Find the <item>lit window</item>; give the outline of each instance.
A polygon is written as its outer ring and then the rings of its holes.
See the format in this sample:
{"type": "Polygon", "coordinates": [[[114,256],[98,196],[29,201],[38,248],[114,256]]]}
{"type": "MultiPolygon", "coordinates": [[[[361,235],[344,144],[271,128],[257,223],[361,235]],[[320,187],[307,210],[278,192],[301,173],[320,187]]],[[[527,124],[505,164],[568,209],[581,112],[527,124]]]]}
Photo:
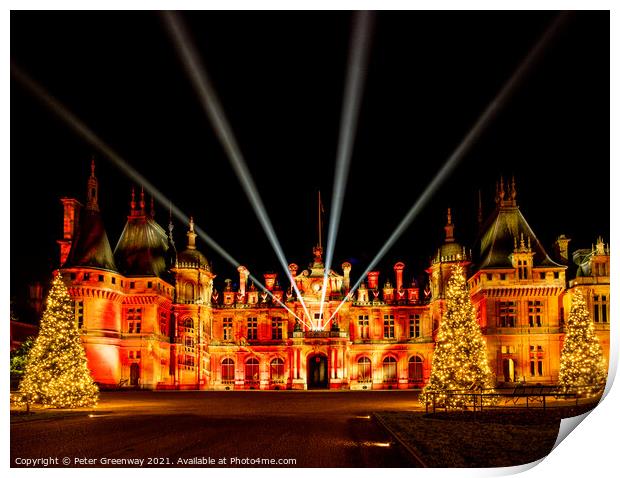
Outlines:
{"type": "Polygon", "coordinates": [[[423,382],[423,361],[421,357],[417,356],[414,356],[409,359],[408,365],[409,381],[412,382],[423,382]]]}
{"type": "Polygon", "coordinates": [[[419,338],[420,336],[420,317],[419,313],[414,315],[410,315],[409,318],[409,338],[419,338]]]}
{"type": "Polygon", "coordinates": [[[600,320],[600,316],[599,305],[600,307],[599,301],[599,297],[598,295],[594,295],[593,300],[594,298],[594,322],[598,323],[600,320]]]}
{"type": "Polygon", "coordinates": [[[232,340],[233,336],[233,329],[232,318],[223,318],[223,325],[222,323],[223,331],[223,340],[232,340]]]}
{"type": "Polygon", "coordinates": [[[359,315],[358,317],[359,335],[361,339],[368,339],[369,337],[369,320],[368,315],[359,315]]]}
{"type": "Polygon", "coordinates": [[[391,339],[395,338],[394,337],[394,316],[392,315],[384,315],[384,338],[391,339]]]}
{"type": "Polygon", "coordinates": [[[235,365],[234,360],[229,358],[225,358],[222,363],[222,370],[221,374],[223,383],[234,383],[234,369],[235,365]]]}
{"type": "Polygon", "coordinates": [[[283,337],[283,323],[280,317],[273,317],[272,320],[272,340],[281,340],[283,337]]]}
{"type": "Polygon", "coordinates": [[[160,315],[160,319],[159,323],[160,331],[160,335],[164,336],[168,335],[167,322],[167,314],[161,310],[160,315]]]}
{"type": "Polygon", "coordinates": [[[248,327],[247,338],[249,340],[257,340],[258,338],[258,333],[257,318],[253,317],[254,318],[248,318],[247,321],[247,329],[248,327]]]}
{"type": "Polygon", "coordinates": [[[270,366],[270,378],[272,383],[282,383],[284,380],[284,361],[280,358],[276,358],[271,361],[270,366]]]}
{"type": "Polygon", "coordinates": [[[396,382],[397,377],[396,370],[396,358],[389,356],[383,360],[383,382],[396,382]]]}
{"type": "Polygon", "coordinates": [[[79,330],[83,327],[84,317],[84,302],[82,301],[76,301],[75,304],[75,312],[76,322],[79,330]]]}
{"type": "Polygon", "coordinates": [[[372,374],[371,365],[371,360],[367,357],[361,357],[358,361],[358,382],[370,382],[372,379],[371,372],[372,374]]]}
{"type": "Polygon", "coordinates": [[[516,323],[516,303],[513,301],[500,301],[499,306],[499,327],[515,327],[516,323]]]}
{"type": "Polygon", "coordinates": [[[530,327],[541,327],[542,325],[543,310],[543,306],[541,301],[528,301],[528,319],[530,327]]]}
{"type": "Polygon", "coordinates": [[[141,324],[142,308],[129,308],[126,313],[127,327],[128,333],[141,333],[141,324]]]}
{"type": "Polygon", "coordinates": [[[255,358],[251,358],[246,361],[245,368],[245,380],[249,382],[259,382],[259,360],[255,358]]]}

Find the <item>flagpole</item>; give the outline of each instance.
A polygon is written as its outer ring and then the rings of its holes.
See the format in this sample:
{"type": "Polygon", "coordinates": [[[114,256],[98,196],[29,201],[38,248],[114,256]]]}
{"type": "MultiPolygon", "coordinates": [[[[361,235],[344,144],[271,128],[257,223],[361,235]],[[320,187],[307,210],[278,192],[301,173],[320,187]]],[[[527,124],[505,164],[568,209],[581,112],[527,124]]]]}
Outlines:
{"type": "Polygon", "coordinates": [[[321,211],[322,207],[321,202],[321,193],[319,189],[318,194],[318,227],[319,243],[319,247],[323,248],[322,247],[322,232],[321,215],[321,211]]]}

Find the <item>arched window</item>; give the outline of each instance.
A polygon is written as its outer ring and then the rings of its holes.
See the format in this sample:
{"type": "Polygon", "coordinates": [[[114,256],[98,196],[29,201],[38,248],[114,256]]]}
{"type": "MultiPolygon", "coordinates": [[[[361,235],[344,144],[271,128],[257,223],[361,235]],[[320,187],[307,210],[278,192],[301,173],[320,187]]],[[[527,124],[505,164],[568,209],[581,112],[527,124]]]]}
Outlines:
{"type": "Polygon", "coordinates": [[[418,356],[413,356],[409,358],[408,367],[408,376],[410,382],[423,382],[423,359],[418,356]]]}
{"type": "Polygon", "coordinates": [[[259,360],[253,357],[248,359],[245,364],[245,380],[251,382],[258,382],[260,378],[259,371],[259,360]]]}
{"type": "Polygon", "coordinates": [[[270,366],[270,378],[272,382],[284,382],[284,361],[280,358],[276,358],[271,361],[270,366]]]}
{"type": "Polygon", "coordinates": [[[358,382],[368,382],[372,381],[372,371],[371,360],[367,357],[362,357],[358,359],[358,382]]]}
{"type": "Polygon", "coordinates": [[[222,363],[222,383],[234,383],[234,369],[235,365],[234,360],[229,358],[225,358],[222,363]]]}
{"type": "Polygon", "coordinates": [[[187,318],[184,323],[184,326],[189,329],[193,329],[194,327],[194,323],[192,318],[187,318]]]}
{"type": "Polygon", "coordinates": [[[194,299],[194,288],[193,284],[189,282],[185,284],[184,296],[186,304],[187,303],[193,303],[194,299]]]}
{"type": "Polygon", "coordinates": [[[387,356],[383,361],[383,382],[396,382],[397,376],[396,363],[396,359],[391,356],[387,356]]]}

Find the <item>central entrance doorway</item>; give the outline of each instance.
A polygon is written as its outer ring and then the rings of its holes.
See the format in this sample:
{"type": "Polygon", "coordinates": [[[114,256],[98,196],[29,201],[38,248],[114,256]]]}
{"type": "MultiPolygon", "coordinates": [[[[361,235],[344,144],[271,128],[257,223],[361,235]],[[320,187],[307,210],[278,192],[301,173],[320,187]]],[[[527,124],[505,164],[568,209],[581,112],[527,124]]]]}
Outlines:
{"type": "Polygon", "coordinates": [[[309,356],[307,370],[308,375],[307,380],[308,389],[324,389],[328,388],[327,355],[317,353],[309,356]]]}

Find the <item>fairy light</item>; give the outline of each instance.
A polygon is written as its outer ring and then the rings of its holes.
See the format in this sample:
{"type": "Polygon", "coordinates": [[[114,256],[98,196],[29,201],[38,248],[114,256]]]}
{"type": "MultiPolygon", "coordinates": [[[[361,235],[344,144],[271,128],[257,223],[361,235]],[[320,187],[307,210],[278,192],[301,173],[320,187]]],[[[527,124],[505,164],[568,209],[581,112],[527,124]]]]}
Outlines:
{"type": "Polygon", "coordinates": [[[91,376],[86,356],[74,316],[73,304],[60,274],[57,274],[53,281],[47,300],[47,305],[40,324],[40,331],[31,350],[27,356],[24,377],[19,386],[22,402],[35,403],[54,408],[71,408],[96,406],[98,398],[98,388],[91,376]]]}
{"type": "Polygon", "coordinates": [[[427,392],[435,392],[435,404],[445,404],[449,407],[457,407],[462,399],[449,396],[446,392],[476,388],[491,389],[494,384],[494,378],[488,362],[486,344],[476,318],[476,312],[470,298],[463,267],[457,264],[452,269],[452,273],[447,285],[446,302],[446,311],[442,319],[433,356],[431,373],[428,384],[420,395],[420,400],[423,404],[434,399],[427,392]]]}
{"type": "Polygon", "coordinates": [[[581,290],[575,289],[572,299],[571,308],[566,327],[566,333],[560,359],[559,384],[565,393],[575,392],[590,397],[597,395],[604,388],[607,374],[607,365],[598,339],[595,333],[585,299],[581,290]]]}

